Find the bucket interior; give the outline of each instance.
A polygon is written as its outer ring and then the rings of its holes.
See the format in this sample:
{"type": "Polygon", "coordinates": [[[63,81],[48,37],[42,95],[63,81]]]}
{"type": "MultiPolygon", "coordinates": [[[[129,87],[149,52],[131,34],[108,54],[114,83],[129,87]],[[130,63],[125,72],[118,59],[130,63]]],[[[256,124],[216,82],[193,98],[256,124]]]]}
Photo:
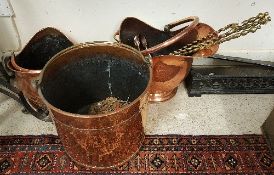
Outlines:
{"type": "Polygon", "coordinates": [[[36,39],[36,41],[30,42],[19,55],[15,57],[15,61],[17,65],[23,68],[28,69],[35,70],[39,70],[43,69],[44,65],[56,54],[62,50],[69,47],[73,45],[71,41],[63,35],[60,35],[50,34],[45,36],[44,36],[39,39],[36,39]]]}
{"type": "Polygon", "coordinates": [[[67,112],[81,114],[87,114],[88,112],[85,107],[109,97],[114,97],[123,101],[131,102],[140,96],[145,90],[148,85],[150,74],[149,65],[143,61],[143,58],[139,55],[127,49],[119,48],[120,47],[114,48],[109,46],[95,47],[96,46],[89,48],[82,48],[69,51],[57,57],[51,62],[45,68],[40,86],[41,92],[45,99],[53,106],[67,112]]]}

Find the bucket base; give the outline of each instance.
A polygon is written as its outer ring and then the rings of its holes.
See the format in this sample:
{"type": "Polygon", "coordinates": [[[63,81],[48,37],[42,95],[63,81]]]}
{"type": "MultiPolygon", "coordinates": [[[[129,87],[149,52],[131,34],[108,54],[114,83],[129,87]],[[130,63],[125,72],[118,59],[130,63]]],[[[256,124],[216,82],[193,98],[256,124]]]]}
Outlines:
{"type": "Polygon", "coordinates": [[[176,87],[176,88],[170,91],[161,92],[157,93],[150,93],[148,97],[148,101],[151,103],[159,102],[163,102],[169,100],[173,97],[174,97],[177,92],[178,87],[176,87]]]}
{"type": "Polygon", "coordinates": [[[145,139],[145,134],[142,138],[141,144],[136,152],[135,152],[130,156],[126,159],[124,160],[123,161],[111,166],[97,166],[85,164],[78,161],[77,161],[69,155],[66,151],[65,149],[65,151],[66,155],[75,163],[79,165],[88,169],[101,170],[111,170],[113,168],[118,167],[122,165],[130,160],[137,154],[138,154],[142,146],[142,142],[143,143],[145,139]]]}

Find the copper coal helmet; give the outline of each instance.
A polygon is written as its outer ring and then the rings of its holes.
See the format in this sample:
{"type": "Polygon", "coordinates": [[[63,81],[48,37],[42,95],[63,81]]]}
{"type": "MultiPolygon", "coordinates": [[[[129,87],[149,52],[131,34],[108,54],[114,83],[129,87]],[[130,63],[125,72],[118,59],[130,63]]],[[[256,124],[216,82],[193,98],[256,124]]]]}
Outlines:
{"type": "Polygon", "coordinates": [[[62,51],[53,57],[45,66],[40,74],[38,86],[39,90],[39,94],[49,110],[56,127],[57,131],[65,150],[71,159],[81,165],[92,168],[103,169],[109,168],[120,165],[131,158],[140,148],[144,139],[144,125],[148,102],[147,100],[149,87],[151,83],[152,71],[150,65],[144,61],[144,57],[139,51],[127,45],[116,43],[87,43],[73,46],[62,51]],[[127,102],[125,106],[116,109],[106,113],[101,113],[89,114],[90,105],[95,103],[100,106],[99,102],[109,97],[114,97],[120,100],[127,102]]]}
{"type": "MultiPolygon", "coordinates": [[[[56,54],[60,51],[73,45],[73,44],[66,36],[56,29],[48,27],[48,28],[43,29],[34,35],[29,42],[24,48],[18,55],[12,55],[9,57],[4,57],[2,62],[4,67],[12,80],[14,76],[14,88],[18,88],[17,93],[21,91],[26,100],[23,106],[31,106],[28,108],[29,112],[34,111],[46,111],[46,107],[39,96],[36,88],[34,88],[33,84],[40,73],[45,64],[56,54]]],[[[45,121],[49,121],[48,115],[39,115],[39,112],[33,113],[37,118],[45,121]]]]}
{"type": "Polygon", "coordinates": [[[209,34],[217,35],[214,29],[208,25],[203,23],[199,23],[199,18],[195,16],[192,16],[176,22],[166,25],[163,31],[155,28],[133,17],[129,17],[123,20],[118,31],[115,35],[115,39],[119,42],[126,44],[139,49],[144,56],[148,56],[152,65],[153,73],[152,81],[150,89],[149,102],[156,102],[165,101],[171,98],[176,94],[177,88],[187,75],[192,65],[193,56],[204,56],[202,57],[210,56],[216,53],[218,49],[218,44],[205,49],[200,50],[188,56],[176,55],[169,55],[173,52],[192,42],[203,38],[209,34]],[[171,29],[179,25],[185,24],[190,23],[189,25],[185,26],[180,29],[171,32],[171,29]]]}

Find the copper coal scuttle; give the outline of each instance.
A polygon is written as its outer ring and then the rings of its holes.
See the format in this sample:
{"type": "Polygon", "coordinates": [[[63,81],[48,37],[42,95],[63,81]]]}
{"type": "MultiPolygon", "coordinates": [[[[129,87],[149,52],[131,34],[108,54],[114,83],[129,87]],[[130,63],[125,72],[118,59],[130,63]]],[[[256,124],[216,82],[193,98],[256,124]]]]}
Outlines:
{"type": "Polygon", "coordinates": [[[1,81],[0,91],[13,98],[24,105],[28,112],[40,119],[46,121],[53,120],[59,136],[69,157],[79,164],[90,168],[105,169],[120,165],[136,154],[141,146],[145,136],[144,132],[148,103],[166,101],[174,96],[180,83],[185,79],[192,65],[193,58],[210,56],[216,53],[220,44],[255,31],[271,20],[267,13],[262,13],[239,24],[235,23],[225,26],[217,31],[207,24],[199,22],[199,18],[194,16],[166,25],[164,30],[159,30],[136,18],[130,17],[123,20],[118,31],[115,35],[116,43],[108,42],[98,42],[79,44],[73,44],[64,34],[53,28],[47,28],[38,32],[18,55],[4,56],[2,62],[6,75],[6,81],[1,81]],[[175,26],[183,26],[179,29],[172,31],[175,26]]]}
{"type": "Polygon", "coordinates": [[[47,114],[46,106],[45,105],[38,94],[37,89],[33,85],[38,77],[45,64],[56,54],[62,50],[73,45],[73,43],[62,33],[58,30],[54,28],[48,27],[36,33],[22,51],[17,55],[12,54],[11,56],[7,56],[2,58],[2,65],[6,72],[7,76],[7,82],[2,81],[3,85],[2,86],[6,87],[4,93],[12,97],[19,102],[24,104],[25,108],[27,108],[27,112],[29,112],[38,118],[45,121],[51,121],[47,114]]]}

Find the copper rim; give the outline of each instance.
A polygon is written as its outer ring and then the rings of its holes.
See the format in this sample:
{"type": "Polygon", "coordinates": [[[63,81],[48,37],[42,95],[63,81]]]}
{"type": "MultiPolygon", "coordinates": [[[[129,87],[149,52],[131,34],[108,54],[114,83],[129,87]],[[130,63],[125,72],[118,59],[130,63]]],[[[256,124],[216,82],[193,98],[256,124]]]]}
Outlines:
{"type": "Polygon", "coordinates": [[[64,54],[67,52],[77,49],[92,46],[98,46],[100,45],[105,46],[107,45],[115,47],[124,48],[134,52],[134,53],[139,55],[144,61],[145,63],[145,59],[141,52],[130,46],[121,43],[109,42],[86,42],[88,43],[83,43],[69,47],[69,48],[63,50],[57,54],[49,61],[47,63],[42,70],[39,76],[38,89],[38,93],[39,95],[47,106],[56,111],[65,115],[68,115],[72,117],[81,118],[91,118],[89,117],[96,118],[104,117],[118,113],[126,109],[139,101],[139,99],[145,97],[145,96],[149,91],[150,85],[152,81],[152,69],[149,65],[150,77],[147,86],[143,93],[134,100],[129,104],[115,111],[106,114],[90,115],[83,115],[64,111],[50,104],[44,97],[41,91],[40,85],[43,80],[43,76],[44,72],[48,66],[54,62],[58,57],[64,54]]]}

